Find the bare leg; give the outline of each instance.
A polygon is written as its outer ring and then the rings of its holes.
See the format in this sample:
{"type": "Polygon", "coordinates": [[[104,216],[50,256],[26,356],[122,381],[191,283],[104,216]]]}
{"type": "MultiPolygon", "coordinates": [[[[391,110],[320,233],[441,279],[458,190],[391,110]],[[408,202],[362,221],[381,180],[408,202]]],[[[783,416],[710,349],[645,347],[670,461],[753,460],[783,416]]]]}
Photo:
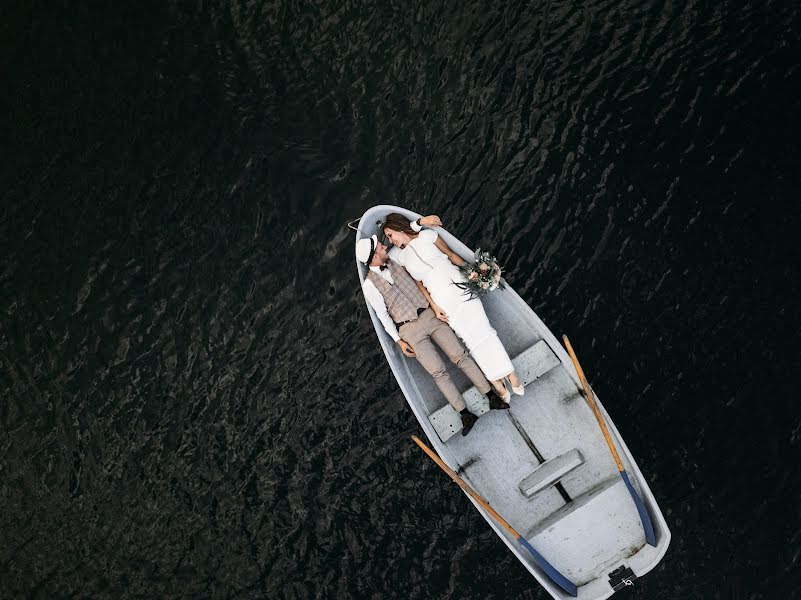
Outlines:
{"type": "Polygon", "coordinates": [[[508,394],[504,381],[501,379],[499,380],[495,380],[489,381],[493,386],[498,394],[502,398],[506,398],[508,394]]]}
{"type": "Polygon", "coordinates": [[[525,395],[525,389],[514,370],[508,376],[510,382],[512,386],[512,391],[517,395],[525,395]]]}

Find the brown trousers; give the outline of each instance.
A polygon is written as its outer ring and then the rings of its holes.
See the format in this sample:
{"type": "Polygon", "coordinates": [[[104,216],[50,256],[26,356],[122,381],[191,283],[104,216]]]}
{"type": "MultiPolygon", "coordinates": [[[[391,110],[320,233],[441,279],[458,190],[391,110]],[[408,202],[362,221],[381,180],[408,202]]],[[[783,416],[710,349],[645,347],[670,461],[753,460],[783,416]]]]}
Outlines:
{"type": "Polygon", "coordinates": [[[433,378],[438,388],[455,410],[460,411],[466,406],[462,396],[451,379],[446,367],[432,341],[444,351],[452,363],[459,367],[482,394],[488,393],[491,387],[483,373],[467,352],[462,344],[448,324],[437,319],[433,310],[429,307],[415,320],[402,325],[399,329],[399,334],[402,339],[411,345],[419,362],[433,378]]]}

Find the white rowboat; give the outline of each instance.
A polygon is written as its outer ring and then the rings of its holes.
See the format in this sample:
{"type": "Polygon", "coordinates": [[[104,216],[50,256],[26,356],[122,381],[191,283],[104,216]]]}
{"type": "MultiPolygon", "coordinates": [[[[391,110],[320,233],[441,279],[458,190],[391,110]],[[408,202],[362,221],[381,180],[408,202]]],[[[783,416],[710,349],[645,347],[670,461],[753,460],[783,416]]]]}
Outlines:
{"type": "MultiPolygon", "coordinates": [[[[444,462],[495,509],[550,565],[576,586],[576,597],[582,600],[602,600],[654,568],[666,553],[671,536],[664,518],[639,468],[599,400],[595,399],[633,488],[630,493],[614,461],[594,415],[580,391],[582,386],[567,352],[529,306],[508,286],[481,298],[486,312],[527,389],[524,396],[512,396],[510,410],[489,411],[488,403],[455,366],[448,369],[473,413],[482,415],[468,436],[460,435],[461,419],[440,393],[430,375],[412,358],[406,358],[385,331],[372,309],[367,305],[378,338],[398,383],[429,441],[444,462]],[[635,490],[653,525],[653,545],[648,544],[634,498],[635,490]]],[[[532,556],[469,495],[470,500],[525,567],[554,598],[574,597],[562,589],[532,556]]],[[[357,239],[375,234],[381,237],[378,222],[391,212],[401,213],[413,221],[421,215],[393,206],[383,205],[370,208],[359,221],[357,239]]],[[[472,260],[473,252],[443,228],[436,228],[439,234],[463,259],[472,260]]],[[[360,282],[364,280],[367,268],[357,261],[360,282]]]]}

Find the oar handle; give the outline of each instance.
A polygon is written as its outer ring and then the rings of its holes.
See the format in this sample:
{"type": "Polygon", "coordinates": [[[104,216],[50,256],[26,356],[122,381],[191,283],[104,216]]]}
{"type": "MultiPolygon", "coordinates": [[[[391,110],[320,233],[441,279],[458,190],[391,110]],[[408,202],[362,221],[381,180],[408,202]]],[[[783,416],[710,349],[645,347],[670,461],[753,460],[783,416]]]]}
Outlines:
{"type": "Polygon", "coordinates": [[[591,390],[571,344],[567,336],[563,335],[564,342],[585,393],[586,399],[598,422],[619,471],[622,472],[626,470],[618,454],[602,414],[595,401],[591,390]]]}
{"type": "Polygon", "coordinates": [[[480,496],[465,483],[462,478],[451,469],[423,442],[416,436],[412,434],[411,439],[456,483],[477,502],[506,530],[517,539],[521,537],[519,533],[506,521],[480,496]]]}

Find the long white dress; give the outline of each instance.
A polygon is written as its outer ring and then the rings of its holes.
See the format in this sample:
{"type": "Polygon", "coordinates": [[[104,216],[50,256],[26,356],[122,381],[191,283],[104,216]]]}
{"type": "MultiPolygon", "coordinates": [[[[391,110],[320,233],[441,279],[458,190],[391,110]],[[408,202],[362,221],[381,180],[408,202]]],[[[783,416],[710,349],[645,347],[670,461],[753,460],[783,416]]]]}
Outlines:
{"type": "Polygon", "coordinates": [[[406,268],[413,278],[423,283],[435,303],[441,307],[448,316],[448,323],[455,332],[464,342],[473,358],[489,380],[496,380],[506,376],[513,371],[513,366],[509,357],[499,339],[495,330],[490,324],[479,297],[471,299],[455,283],[464,281],[464,277],[459,270],[435,244],[438,234],[431,230],[423,230],[402,249],[394,248],[390,251],[390,257],[406,268]]]}

